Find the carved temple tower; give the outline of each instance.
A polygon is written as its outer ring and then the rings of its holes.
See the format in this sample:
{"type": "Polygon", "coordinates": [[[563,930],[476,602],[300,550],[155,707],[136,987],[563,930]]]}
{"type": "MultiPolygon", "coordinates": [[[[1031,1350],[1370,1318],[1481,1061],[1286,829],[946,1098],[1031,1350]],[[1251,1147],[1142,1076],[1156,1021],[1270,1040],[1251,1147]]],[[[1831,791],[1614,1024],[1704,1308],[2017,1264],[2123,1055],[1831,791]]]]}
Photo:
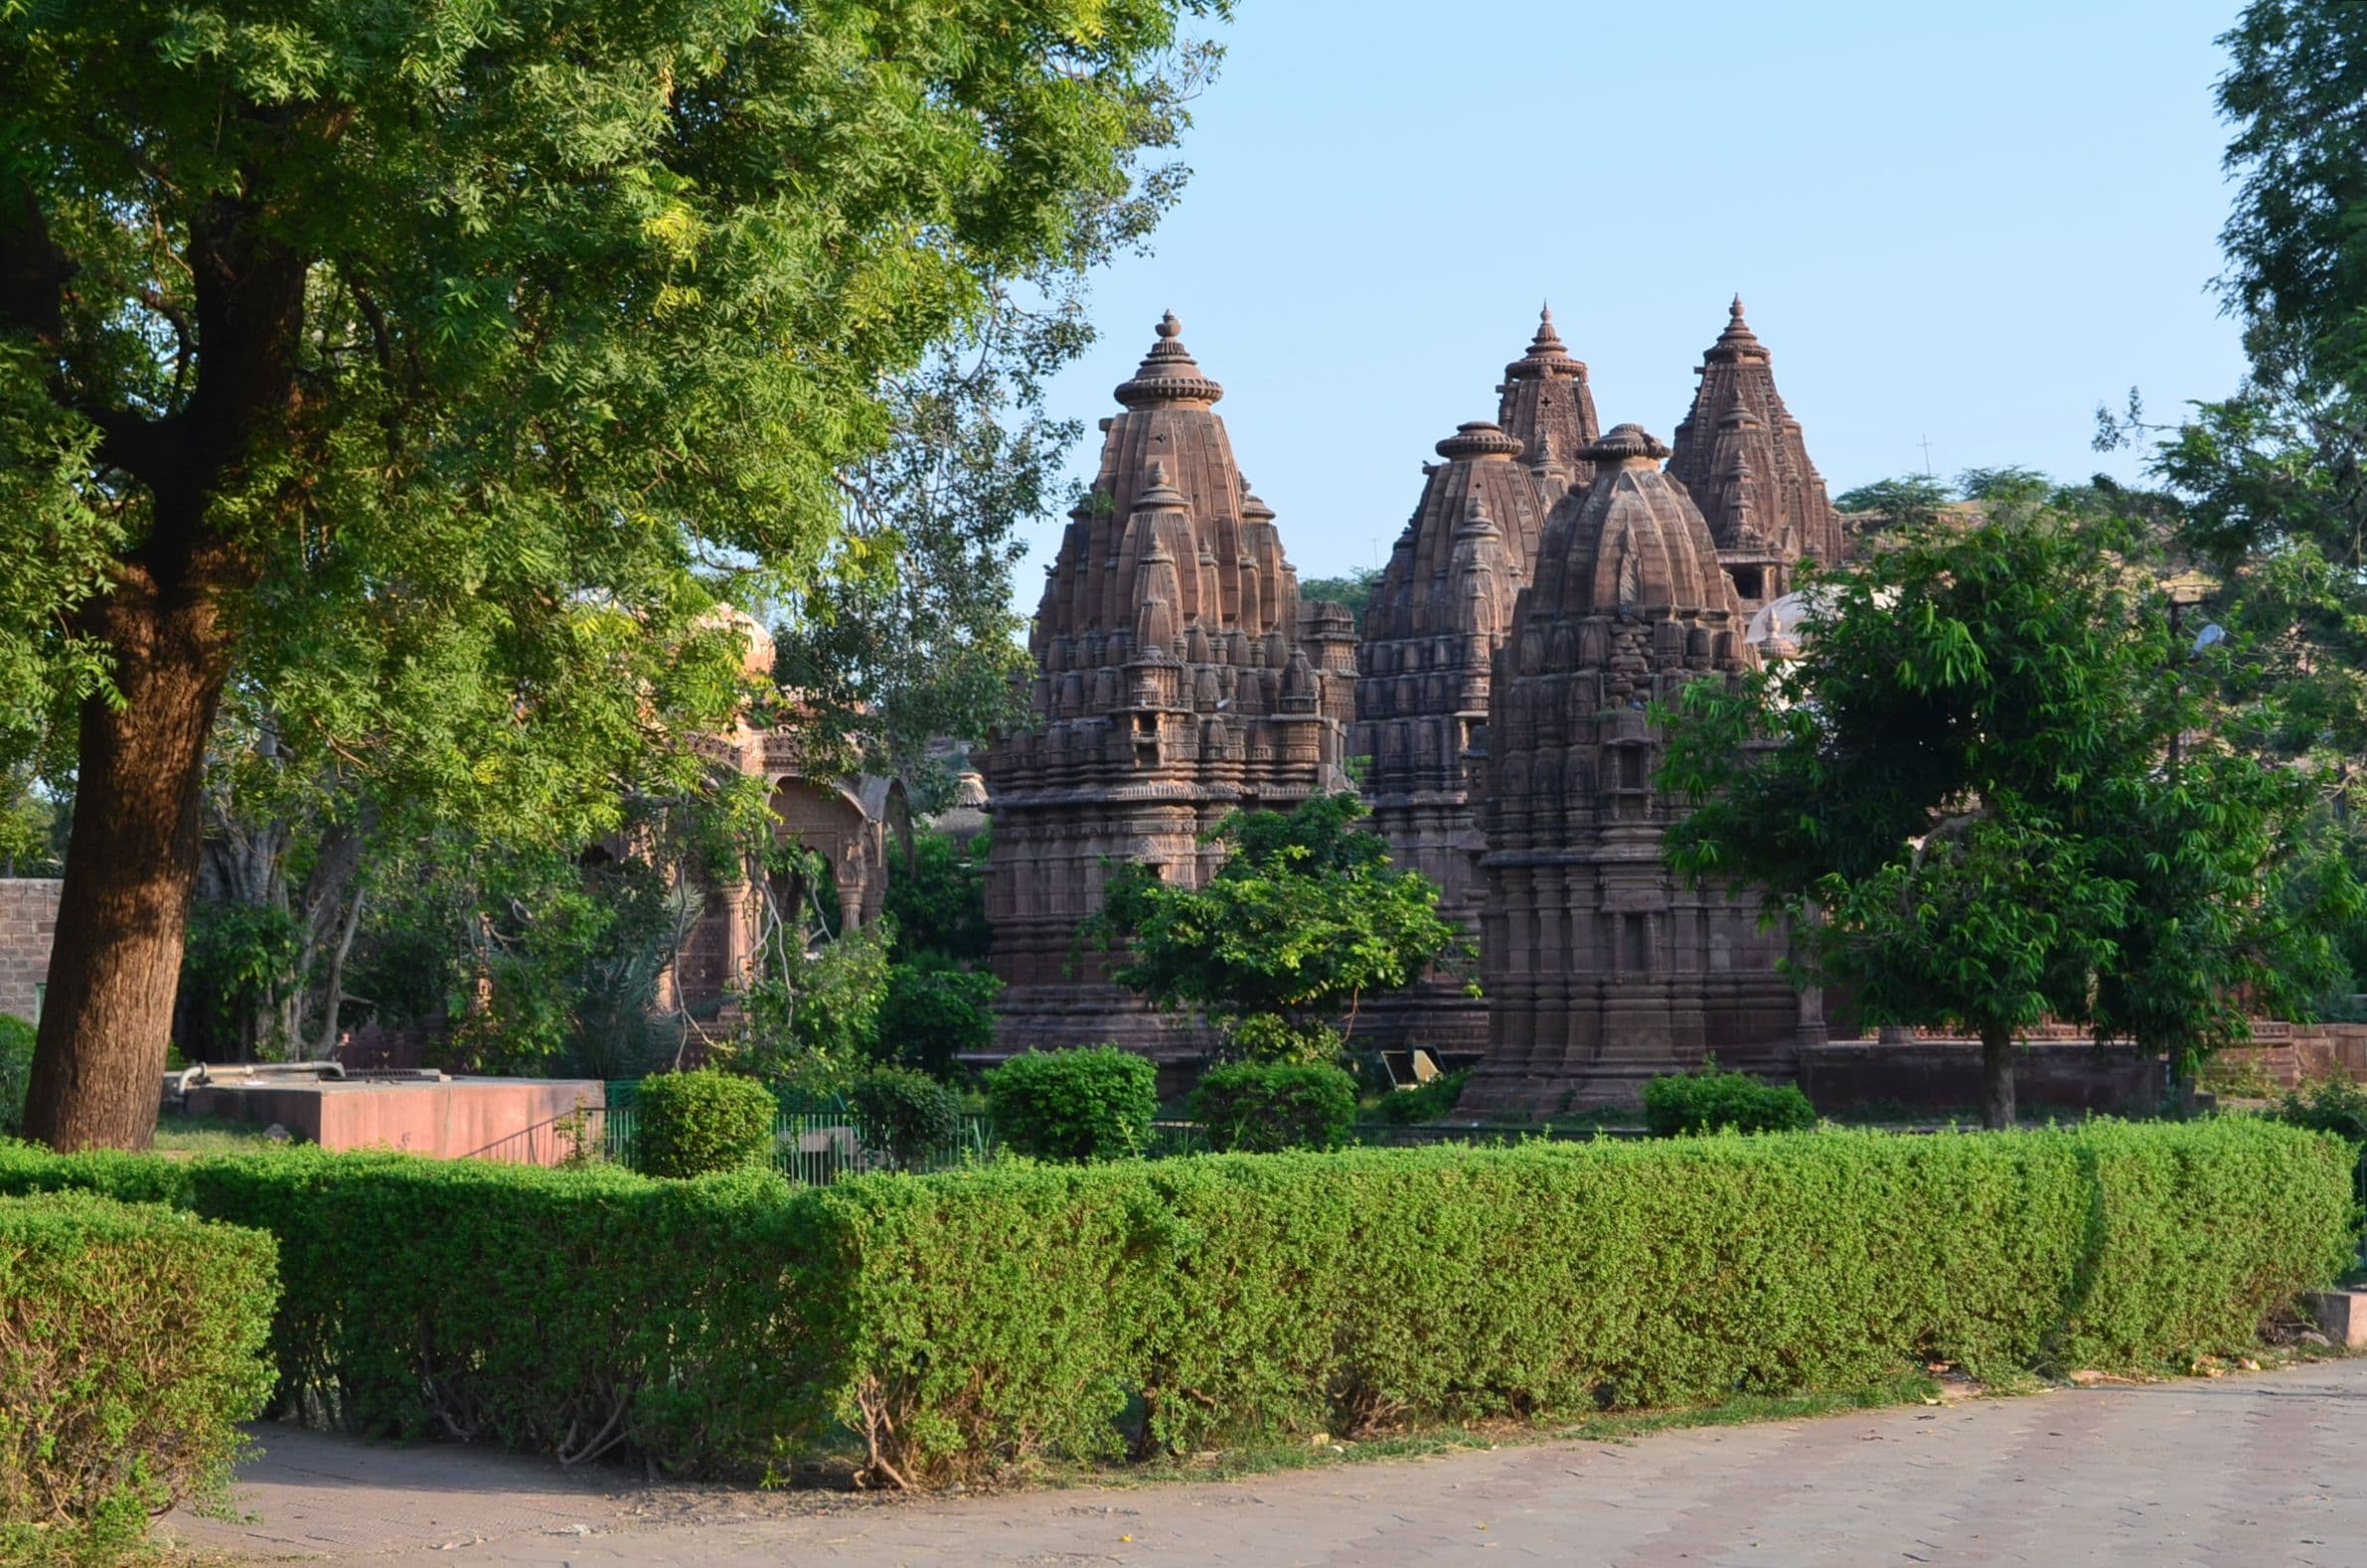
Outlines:
{"type": "Polygon", "coordinates": [[[1584,499],[1552,513],[1492,681],[1484,799],[1486,892],[1484,982],[1490,1001],[1488,1053],[1462,1099],[1462,1113],[1548,1115],[1572,1107],[1633,1102],[1644,1078],[1698,1063],[1708,1051],[1732,1067],[1785,1072],[1804,1037],[1821,1037],[1817,998],[1799,994],[1776,970],[1785,938],[1757,929],[1757,903],[1712,884],[1690,888],[1662,862],[1661,834],[1683,811],[1652,786],[1660,747],[1644,709],[1691,679],[1733,680],[1756,662],[1742,638],[1744,615],[1701,511],[1658,465],[1668,449],[1630,423],[1575,454],[1595,465],[1584,499]]]}
{"type": "Polygon", "coordinates": [[[1170,313],[1136,375],[1114,392],[1124,411],[1106,420],[1099,470],[1089,497],[1071,514],[1034,622],[1033,728],[997,739],[980,764],[991,792],[992,838],[987,897],[994,928],[993,969],[1007,983],[997,1018],[996,1053],[1114,1040],[1169,1061],[1197,1057],[1207,1042],[1192,1020],[1155,1016],[1107,980],[1108,962],[1076,943],[1077,927],[1100,907],[1104,860],[1154,862],[1169,880],[1198,886],[1213,870],[1217,856],[1197,841],[1232,809],[1289,809],[1311,795],[1346,787],[1341,765],[1356,679],[1354,632],[1345,607],[1327,601],[1303,604],[1269,508],[1247,490],[1214,405],[1223,392],[1193,362],[1170,313]]]}
{"type": "MultiPolygon", "coordinates": [[[[1485,885],[1479,864],[1483,842],[1470,800],[1487,718],[1491,670],[1551,508],[1575,485],[1583,488],[1593,469],[1580,454],[1597,436],[1596,416],[1584,365],[1568,354],[1546,310],[1524,356],[1505,367],[1497,422],[1467,422],[1435,446],[1444,464],[1425,463],[1422,496],[1397,543],[1364,617],[1352,751],[1371,759],[1362,786],[1396,866],[1419,870],[1441,887],[1441,911],[1479,937],[1485,885]]],[[[1486,1003],[1466,995],[1457,978],[1443,976],[1367,1005],[1359,1014],[1358,1039],[1374,1044],[1479,1052],[1487,1043],[1486,1003]]]]}
{"type": "Polygon", "coordinates": [[[1805,556],[1831,564],[1841,560],[1844,545],[1839,519],[1804,443],[1801,425],[1792,417],[1774,384],[1770,354],[1746,323],[1739,295],[1731,304],[1729,323],[1695,372],[1701,379],[1690,410],[1676,431],[1666,472],[1683,486],[1707,524],[1745,613],[1790,591],[1794,566],[1805,556]]]}

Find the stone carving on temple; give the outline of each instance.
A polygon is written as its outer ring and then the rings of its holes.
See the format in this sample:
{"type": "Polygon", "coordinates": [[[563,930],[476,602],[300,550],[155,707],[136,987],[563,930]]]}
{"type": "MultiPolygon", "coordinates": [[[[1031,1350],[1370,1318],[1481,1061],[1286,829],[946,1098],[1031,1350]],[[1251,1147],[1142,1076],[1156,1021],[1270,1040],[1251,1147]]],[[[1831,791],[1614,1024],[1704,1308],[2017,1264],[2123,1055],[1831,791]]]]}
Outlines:
{"type": "Polygon", "coordinates": [[[1666,473],[1681,484],[1709,527],[1719,557],[1746,613],[1791,591],[1795,566],[1805,557],[1837,564],[1846,549],[1840,520],[1806,449],[1800,425],[1786,407],[1774,382],[1769,352],[1746,323],[1739,295],[1730,306],[1729,323],[1696,369],[1700,381],[1689,412],[1676,429],[1666,473]]]}
{"type": "Polygon", "coordinates": [[[1344,605],[1302,601],[1270,509],[1248,490],[1215,405],[1223,392],[1191,359],[1171,312],[1136,375],[1114,392],[1123,411],[1104,420],[1100,466],[1088,498],[1071,513],[1034,621],[1031,728],[999,737],[979,761],[992,800],[988,905],[994,928],[993,969],[1006,983],[998,1018],[996,1052],[1114,1041],[1176,1063],[1202,1055],[1209,1038],[1191,1019],[1154,1015],[1107,979],[1112,960],[1078,941],[1079,926],[1100,908],[1105,862],[1150,862],[1171,881],[1199,886],[1218,862],[1201,838],[1233,809],[1289,809],[1312,795],[1341,789],[1356,676],[1353,625],[1344,605]]]}
{"type": "Polygon", "coordinates": [[[1646,708],[1691,680],[1735,680],[1757,663],[1742,635],[1746,619],[1705,518],[1659,463],[1668,449],[1636,425],[1622,424],[1577,454],[1594,465],[1590,487],[1551,515],[1491,682],[1485,784],[1484,985],[1489,997],[1489,1046],[1458,1113],[1542,1116],[1576,1107],[1633,1103],[1644,1078],[1696,1065],[1709,1053],[1734,1068],[1784,1074],[1803,1041],[1822,1038],[1818,997],[1797,992],[1777,971],[1785,936],[1758,928],[1758,904],[1715,884],[1689,887],[1662,862],[1661,835],[1685,810],[1652,785],[1661,746],[1646,708]]]}

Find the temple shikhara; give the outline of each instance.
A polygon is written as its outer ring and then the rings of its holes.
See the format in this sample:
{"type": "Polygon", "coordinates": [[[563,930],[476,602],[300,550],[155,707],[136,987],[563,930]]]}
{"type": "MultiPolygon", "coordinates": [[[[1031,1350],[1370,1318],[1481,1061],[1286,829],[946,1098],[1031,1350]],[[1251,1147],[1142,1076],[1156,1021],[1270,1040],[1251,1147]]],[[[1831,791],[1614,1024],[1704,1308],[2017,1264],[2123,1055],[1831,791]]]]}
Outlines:
{"type": "Polygon", "coordinates": [[[1341,604],[1303,603],[1271,510],[1250,493],[1214,405],[1222,392],[1186,352],[1172,314],[1134,377],[1118,388],[1091,496],[1071,515],[1035,620],[1032,728],[1000,738],[981,761],[993,823],[988,898],[1003,994],[996,1052],[1113,1040],[1176,1064],[1197,1059],[1209,1042],[1187,1019],[1155,1016],[1107,979],[1109,962],[1078,934],[1099,906],[1105,862],[1147,862],[1188,886],[1214,870],[1204,834],[1234,808],[1282,808],[1343,786],[1348,756],[1368,758],[1361,784],[1394,860],[1438,883],[1442,908],[1481,940],[1484,1000],[1447,975],[1363,1011],[1359,1039],[1479,1060],[1464,1109],[1513,1116],[1631,1100],[1643,1078],[1703,1059],[1778,1073],[1822,1032],[1819,1002],[1777,974],[1784,934],[1758,930],[1756,903],[1685,885],[1662,862],[1659,837],[1680,811],[1652,787],[1657,749],[1645,707],[1685,680],[1734,678],[1757,663],[1751,616],[1789,592],[1801,561],[1841,557],[1841,525],[1738,299],[1699,368],[1700,386],[1670,449],[1632,423],[1602,432],[1588,373],[1545,312],[1525,353],[1504,368],[1494,420],[1468,421],[1441,440],[1359,629],[1341,604]]]}
{"type": "Polygon", "coordinates": [[[1729,680],[1756,666],[1738,596],[1701,511],[1659,463],[1670,451],[1637,425],[1624,423],[1582,451],[1595,473],[1582,501],[1557,509],[1533,560],[1533,578],[1498,656],[1486,760],[1484,973],[1491,1024],[1486,1052],[1462,1102],[1466,1111],[1529,1111],[1632,1102],[1645,1078],[1698,1064],[1711,1050],[1728,1066],[1786,1070],[1817,1004],[1777,973],[1785,938],[1758,928],[1757,904],[1714,882],[1692,887],[1663,863],[1660,837],[1684,810],[1653,787],[1659,747],[1646,708],[1693,680],[1729,680]]]}
{"type": "Polygon", "coordinates": [[[1187,1019],[1153,1015],[1106,978],[1109,965],[1078,933],[1100,906],[1105,861],[1150,862],[1183,886],[1202,883],[1216,862],[1200,839],[1233,809],[1289,809],[1311,796],[1348,787],[1344,767],[1355,681],[1354,630],[1344,605],[1303,602],[1270,509],[1248,489],[1215,406],[1223,392],[1192,360],[1170,313],[1136,375],[1114,392],[1124,411],[1105,420],[1099,472],[1088,497],[1072,514],[1048,577],[1033,631],[1032,728],[998,739],[980,763],[991,796],[992,834],[987,891],[995,973],[1006,982],[997,1028],[997,1050],[1116,1041],[1172,1061],[1197,1058],[1207,1043],[1187,1019]]]}

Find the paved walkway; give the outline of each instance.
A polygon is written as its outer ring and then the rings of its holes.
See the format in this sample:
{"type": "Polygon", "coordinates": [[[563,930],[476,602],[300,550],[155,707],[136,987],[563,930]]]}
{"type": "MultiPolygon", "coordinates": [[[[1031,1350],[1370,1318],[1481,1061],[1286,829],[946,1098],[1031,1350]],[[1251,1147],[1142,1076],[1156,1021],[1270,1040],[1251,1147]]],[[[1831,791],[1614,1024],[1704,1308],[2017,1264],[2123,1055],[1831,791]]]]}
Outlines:
{"type": "Polygon", "coordinates": [[[370,1564],[594,1565],[917,1564],[1405,1564],[1503,1559],[1645,1568],[1737,1564],[2367,1564],[2367,1358],[2221,1379],[2089,1388],[1793,1422],[1660,1433],[1628,1444],[1546,1443],[1395,1463],[1345,1464],[1246,1481],[900,1501],[688,1488],[612,1490],[540,1462],[458,1448],[380,1449],[300,1431],[264,1428],[266,1453],[243,1471],[244,1525],[173,1518],[182,1538],[261,1562],[303,1557],[370,1564]]]}

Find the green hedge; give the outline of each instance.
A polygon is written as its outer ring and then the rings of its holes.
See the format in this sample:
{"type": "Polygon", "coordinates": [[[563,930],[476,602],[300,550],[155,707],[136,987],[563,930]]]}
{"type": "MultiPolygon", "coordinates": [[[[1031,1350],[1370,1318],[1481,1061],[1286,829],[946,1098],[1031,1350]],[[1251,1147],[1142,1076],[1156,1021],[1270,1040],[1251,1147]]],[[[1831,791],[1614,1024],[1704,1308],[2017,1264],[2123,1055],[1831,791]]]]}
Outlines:
{"type": "Polygon", "coordinates": [[[880,1479],[925,1484],[990,1473],[1027,1455],[1099,1459],[1273,1435],[1684,1403],[1856,1384],[1944,1355],[1977,1370],[2166,1367],[2251,1342],[2261,1322],[2346,1263],[2351,1220],[2350,1152],[2336,1140],[2261,1121],[2228,1121],[1918,1138],[1861,1133],[1251,1156],[1062,1167],[1010,1163],[930,1176],[880,1175],[803,1190],[754,1172],[666,1183],[607,1170],[550,1171],[301,1152],[186,1163],[0,1150],[0,1190],[69,1183],[162,1198],[278,1234],[287,1294],[273,1332],[286,1403],[364,1431],[481,1438],[576,1456],[627,1446],[672,1467],[771,1468],[859,1434],[880,1479]]]}
{"type": "Polygon", "coordinates": [[[145,1539],[151,1515],[182,1501],[221,1498],[241,1440],[237,1423],[259,1412],[272,1381],[264,1344],[276,1293],[272,1238],[155,1206],[132,1206],[79,1192],[0,1200],[0,1561],[113,1562],[132,1554],[145,1539]]]}
{"type": "Polygon", "coordinates": [[[882,1475],[921,1485],[981,1473],[1026,1455],[1115,1456],[1123,1413],[1140,1400],[1138,1449],[1183,1452],[1274,1430],[1335,1432],[1503,1416],[1548,1417],[1863,1383],[1943,1355],[1989,1374],[2015,1368],[2183,1366],[2190,1354],[2251,1343],[2263,1320],[2345,1264],[2351,1208],[2347,1151],[2330,1138],[2230,1121],[1923,1139],[1860,1133],[1202,1159],[1087,1169],[992,1169],[962,1176],[847,1182],[814,1197],[833,1289],[800,1348],[805,1374],[871,1443],[882,1475]]]}

